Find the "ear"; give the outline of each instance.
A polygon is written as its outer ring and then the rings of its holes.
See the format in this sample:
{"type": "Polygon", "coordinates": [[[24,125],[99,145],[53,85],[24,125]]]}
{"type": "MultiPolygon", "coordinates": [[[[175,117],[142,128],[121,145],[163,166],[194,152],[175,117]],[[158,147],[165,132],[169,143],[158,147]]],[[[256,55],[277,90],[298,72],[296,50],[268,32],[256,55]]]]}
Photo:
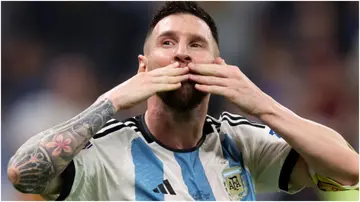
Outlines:
{"type": "Polygon", "coordinates": [[[138,69],[138,73],[142,72],[146,72],[147,70],[147,60],[145,56],[141,55],[139,55],[138,58],[138,64],[139,62],[138,66],[139,64],[138,69]]]}

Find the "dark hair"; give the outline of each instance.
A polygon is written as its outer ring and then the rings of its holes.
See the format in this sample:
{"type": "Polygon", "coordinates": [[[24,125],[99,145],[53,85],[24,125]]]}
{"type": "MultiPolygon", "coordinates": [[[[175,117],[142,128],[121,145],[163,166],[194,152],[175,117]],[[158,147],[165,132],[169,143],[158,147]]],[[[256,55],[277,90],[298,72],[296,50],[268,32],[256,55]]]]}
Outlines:
{"type": "Polygon", "coordinates": [[[202,8],[195,2],[189,1],[169,1],[171,2],[166,2],[164,6],[160,8],[160,10],[156,12],[151,22],[151,24],[147,34],[147,38],[149,36],[159,21],[166,17],[170,15],[179,13],[190,14],[195,16],[201,19],[208,25],[215,40],[218,46],[219,46],[219,42],[217,28],[215,23],[211,16],[202,8]]]}

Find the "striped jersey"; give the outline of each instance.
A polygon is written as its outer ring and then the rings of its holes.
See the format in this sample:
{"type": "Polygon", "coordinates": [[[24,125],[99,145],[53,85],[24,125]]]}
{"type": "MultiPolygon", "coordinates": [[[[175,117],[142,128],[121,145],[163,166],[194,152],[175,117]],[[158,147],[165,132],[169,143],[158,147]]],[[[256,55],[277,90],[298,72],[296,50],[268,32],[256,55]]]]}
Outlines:
{"type": "Polygon", "coordinates": [[[186,150],[171,149],[157,140],[150,132],[144,120],[144,114],[122,121],[111,119],[105,125],[73,160],[61,175],[63,182],[60,194],[55,196],[45,196],[49,199],[66,200],[139,200],[143,201],[160,200],[199,200],[203,201],[212,200],[255,200],[256,193],[284,191],[290,193],[295,193],[303,188],[291,185],[290,176],[291,172],[299,156],[286,142],[267,126],[250,121],[239,115],[223,112],[220,117],[216,119],[208,115],[204,125],[202,137],[196,147],[186,150]]]}

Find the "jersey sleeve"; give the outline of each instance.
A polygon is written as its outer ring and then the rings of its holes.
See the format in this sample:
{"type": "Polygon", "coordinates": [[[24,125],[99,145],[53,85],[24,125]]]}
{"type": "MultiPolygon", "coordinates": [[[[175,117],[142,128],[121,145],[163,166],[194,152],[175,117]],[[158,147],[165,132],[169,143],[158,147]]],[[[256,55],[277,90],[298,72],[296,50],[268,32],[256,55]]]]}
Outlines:
{"type": "Polygon", "coordinates": [[[241,116],[224,112],[221,117],[222,122],[226,125],[228,129],[227,132],[237,144],[242,155],[244,163],[250,172],[255,185],[256,192],[259,193],[274,192],[283,191],[292,194],[299,191],[304,187],[296,187],[291,183],[290,178],[291,173],[298,159],[299,155],[290,145],[272,130],[268,126],[252,122],[241,116]]]}
{"type": "Polygon", "coordinates": [[[61,180],[61,189],[60,194],[43,196],[46,200],[51,200],[64,201],[62,200],[71,201],[86,200],[90,199],[95,200],[101,200],[101,194],[104,189],[99,185],[102,184],[100,179],[98,175],[103,172],[103,168],[100,161],[98,159],[96,153],[96,146],[91,144],[91,141],[85,147],[70,163],[60,176],[61,180]]]}

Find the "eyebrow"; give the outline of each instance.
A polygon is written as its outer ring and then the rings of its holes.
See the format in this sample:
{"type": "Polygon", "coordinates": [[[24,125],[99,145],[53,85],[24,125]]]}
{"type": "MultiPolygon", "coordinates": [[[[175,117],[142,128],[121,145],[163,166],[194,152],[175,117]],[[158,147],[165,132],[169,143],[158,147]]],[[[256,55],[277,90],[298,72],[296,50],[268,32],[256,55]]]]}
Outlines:
{"type": "MultiPolygon", "coordinates": [[[[192,40],[193,41],[199,41],[207,44],[209,43],[208,40],[207,40],[202,36],[197,34],[193,34],[192,33],[188,34],[192,40]]],[[[166,31],[162,33],[158,36],[158,38],[167,37],[175,37],[178,33],[175,31],[166,31]]]]}

